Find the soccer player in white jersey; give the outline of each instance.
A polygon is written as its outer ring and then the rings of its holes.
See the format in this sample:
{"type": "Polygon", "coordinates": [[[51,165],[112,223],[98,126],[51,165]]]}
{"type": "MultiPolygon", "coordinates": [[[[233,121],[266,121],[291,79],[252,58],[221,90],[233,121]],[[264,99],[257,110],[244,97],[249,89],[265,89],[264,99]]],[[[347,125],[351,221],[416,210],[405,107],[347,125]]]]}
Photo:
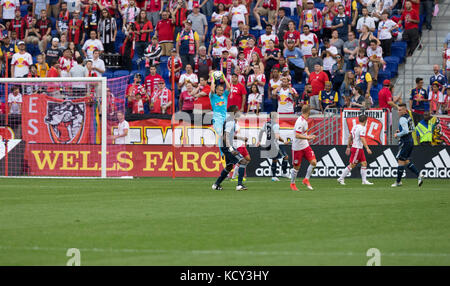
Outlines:
{"type": "Polygon", "coordinates": [[[308,189],[313,190],[313,189],[309,181],[309,179],[313,171],[316,166],[317,162],[315,155],[309,144],[308,140],[314,140],[316,136],[307,134],[308,128],[308,124],[307,120],[310,114],[310,106],[305,104],[302,108],[302,114],[297,120],[295,124],[294,131],[294,138],[292,146],[292,152],[293,168],[291,174],[291,182],[290,186],[293,191],[298,191],[295,182],[298,172],[300,168],[303,157],[308,160],[310,164],[307,170],[306,176],[302,182],[308,189]]]}
{"type": "Polygon", "coordinates": [[[365,138],[366,130],[367,116],[363,114],[358,117],[359,123],[354,126],[353,127],[350,134],[346,151],[346,155],[349,155],[351,153],[349,165],[345,169],[342,174],[337,180],[341,185],[345,185],[345,177],[350,173],[352,169],[356,167],[359,162],[361,165],[361,169],[362,185],[373,185],[373,183],[369,182],[366,177],[367,166],[367,162],[365,156],[363,147],[366,149],[368,154],[372,154],[372,152],[367,144],[365,138]]]}

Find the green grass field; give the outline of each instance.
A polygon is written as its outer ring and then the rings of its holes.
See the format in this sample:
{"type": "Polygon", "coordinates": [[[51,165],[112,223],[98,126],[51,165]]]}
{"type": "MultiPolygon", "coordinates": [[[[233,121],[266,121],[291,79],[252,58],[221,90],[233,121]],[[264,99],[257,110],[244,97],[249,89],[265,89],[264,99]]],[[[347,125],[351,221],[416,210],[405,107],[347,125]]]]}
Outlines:
{"type": "Polygon", "coordinates": [[[81,265],[366,265],[369,258],[365,255],[369,248],[377,248],[381,251],[381,265],[450,265],[450,201],[449,180],[426,180],[422,188],[418,189],[416,180],[404,180],[403,188],[391,189],[392,179],[373,180],[375,186],[362,186],[359,179],[346,180],[348,186],[341,186],[333,179],[311,179],[316,191],[290,191],[288,179],[273,183],[269,179],[251,178],[245,183],[250,190],[243,192],[234,191],[235,183],[224,182],[225,191],[211,191],[212,179],[194,178],[141,178],[130,180],[0,179],[0,265],[65,265],[69,259],[66,255],[67,248],[79,248],[81,253],[81,265]]]}

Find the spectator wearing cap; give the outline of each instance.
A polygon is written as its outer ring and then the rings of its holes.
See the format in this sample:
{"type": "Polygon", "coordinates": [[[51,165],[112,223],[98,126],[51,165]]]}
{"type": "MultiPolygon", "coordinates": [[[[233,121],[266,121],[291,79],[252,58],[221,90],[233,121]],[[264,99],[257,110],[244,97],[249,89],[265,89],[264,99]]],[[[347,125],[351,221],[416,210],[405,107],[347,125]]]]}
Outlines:
{"type": "Polygon", "coordinates": [[[26,76],[29,72],[29,67],[33,64],[33,60],[31,55],[25,51],[25,44],[22,40],[18,44],[18,46],[19,52],[15,53],[12,58],[11,62],[11,66],[13,67],[12,71],[11,76],[12,77],[18,78],[26,76]]]}
{"type": "Polygon", "coordinates": [[[186,20],[184,29],[177,35],[176,44],[176,48],[177,52],[180,56],[184,67],[186,67],[188,64],[192,66],[194,65],[194,59],[198,52],[199,44],[199,36],[197,32],[192,29],[192,21],[186,20]]]}
{"type": "MultiPolygon", "coordinates": [[[[98,31],[99,38],[104,46],[105,53],[115,53],[115,41],[117,34],[117,29],[118,31],[116,19],[109,13],[108,9],[104,8],[101,12],[101,16],[97,27],[98,31]]],[[[83,37],[83,43],[84,41],[84,35],[83,37]]]]}
{"type": "Polygon", "coordinates": [[[1,13],[1,19],[5,22],[12,20],[15,18],[15,13],[16,9],[19,9],[20,12],[20,4],[19,0],[2,0],[0,1],[1,13]]]}
{"type": "Polygon", "coordinates": [[[87,40],[84,44],[82,48],[82,54],[83,52],[85,58],[90,59],[94,58],[93,57],[93,53],[96,49],[102,52],[104,49],[102,42],[98,39],[97,38],[97,32],[93,30],[94,31],[90,31],[90,39],[87,40]]]}
{"type": "Polygon", "coordinates": [[[162,18],[158,23],[155,29],[155,35],[157,35],[160,44],[162,49],[162,56],[169,56],[171,55],[171,51],[173,47],[173,42],[174,36],[172,31],[174,30],[174,25],[175,21],[173,17],[169,20],[169,12],[165,11],[162,14],[162,18]]]}
{"type": "Polygon", "coordinates": [[[390,80],[387,79],[383,81],[383,87],[380,91],[378,95],[378,97],[379,107],[382,108],[389,109],[390,112],[393,108],[398,109],[397,102],[398,104],[400,100],[400,96],[394,97],[393,96],[390,87],[391,85],[390,80]]]}
{"type": "Polygon", "coordinates": [[[15,31],[19,40],[24,40],[25,38],[25,34],[27,26],[25,19],[21,17],[21,12],[19,7],[18,6],[14,13],[15,17],[10,21],[9,32],[9,36],[12,31],[15,31]]]}
{"type": "Polygon", "coordinates": [[[312,0],[307,0],[306,8],[302,11],[300,15],[299,30],[305,25],[309,26],[311,31],[316,34],[316,36],[320,38],[321,37],[320,32],[323,26],[323,17],[321,12],[319,8],[314,8],[314,1],[312,0]]]}
{"type": "Polygon", "coordinates": [[[444,94],[440,91],[441,86],[438,81],[434,82],[433,81],[432,87],[428,95],[428,99],[430,107],[430,112],[432,115],[437,114],[442,114],[441,106],[443,106],[445,101],[445,99],[444,94]]]}
{"type": "Polygon", "coordinates": [[[192,13],[188,15],[187,20],[190,20],[192,24],[192,29],[198,33],[199,37],[199,41],[202,46],[205,42],[207,33],[208,33],[208,22],[206,17],[204,14],[200,13],[199,3],[195,2],[193,5],[193,11],[192,13]]]}
{"type": "Polygon", "coordinates": [[[440,66],[438,65],[433,65],[433,75],[430,77],[429,82],[430,87],[434,82],[438,82],[441,86],[442,88],[441,90],[444,94],[445,92],[447,81],[445,77],[440,71],[440,66]]]}
{"type": "Polygon", "coordinates": [[[59,48],[59,39],[55,37],[52,40],[50,48],[49,48],[45,51],[46,61],[49,66],[50,66],[54,65],[52,63],[56,61],[62,56],[62,52],[59,48]]]}
{"type": "Polygon", "coordinates": [[[146,2],[145,0],[145,5],[144,10],[146,11],[147,17],[151,22],[153,27],[155,27],[159,21],[160,19],[160,14],[162,13],[164,6],[164,1],[162,0],[147,0],[146,2]]]}
{"type": "Polygon", "coordinates": [[[241,20],[245,26],[249,24],[249,18],[248,11],[245,5],[241,4],[239,0],[232,0],[232,5],[230,9],[231,20],[231,24],[232,34],[234,35],[235,32],[238,28],[238,24],[241,20]]]}
{"type": "Polygon", "coordinates": [[[46,50],[48,42],[50,42],[52,38],[51,37],[51,23],[50,19],[47,18],[47,10],[41,10],[40,13],[40,18],[37,22],[37,25],[39,29],[40,37],[39,48],[42,53],[46,50]]]}
{"type": "Polygon", "coordinates": [[[411,56],[417,46],[419,42],[419,36],[418,25],[420,21],[418,12],[412,8],[412,3],[409,1],[405,1],[405,8],[397,25],[404,27],[404,31],[402,35],[402,39],[408,43],[407,48],[407,56],[411,56]]]}
{"type": "Polygon", "coordinates": [[[167,67],[169,71],[169,76],[172,83],[172,65],[174,70],[173,73],[175,77],[175,82],[178,82],[180,78],[181,73],[182,65],[181,59],[177,53],[175,48],[173,48],[171,52],[171,55],[167,63],[167,67]]]}
{"type": "Polygon", "coordinates": [[[164,81],[159,81],[158,83],[158,87],[153,93],[151,99],[151,103],[150,110],[151,108],[151,113],[162,114],[172,114],[172,91],[167,88],[164,81]]]}
{"type": "Polygon", "coordinates": [[[287,45],[287,49],[284,50],[283,55],[287,60],[289,68],[289,69],[294,71],[295,72],[296,82],[301,83],[303,79],[303,73],[305,66],[305,59],[303,54],[301,50],[297,47],[295,47],[295,42],[292,40],[288,40],[287,45]]]}
{"type": "Polygon", "coordinates": [[[155,34],[152,38],[151,42],[147,47],[144,52],[144,56],[146,60],[146,62],[145,66],[148,67],[155,65],[157,68],[157,72],[159,75],[160,71],[159,65],[160,61],[160,57],[162,53],[162,49],[161,45],[159,45],[157,36],[155,34]]]}

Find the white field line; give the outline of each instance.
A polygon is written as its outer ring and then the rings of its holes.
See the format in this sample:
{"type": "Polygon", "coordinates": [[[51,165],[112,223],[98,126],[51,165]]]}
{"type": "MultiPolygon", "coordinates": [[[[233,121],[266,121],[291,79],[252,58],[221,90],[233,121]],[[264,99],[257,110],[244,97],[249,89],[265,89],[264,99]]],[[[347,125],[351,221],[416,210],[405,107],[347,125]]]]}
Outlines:
{"type": "MultiPolygon", "coordinates": [[[[259,256],[366,256],[366,253],[352,252],[314,252],[282,251],[257,251],[235,250],[173,250],[151,249],[123,249],[101,248],[79,248],[80,252],[116,253],[136,253],[140,254],[144,253],[155,254],[186,254],[209,255],[228,255],[259,256]]],[[[68,248],[44,247],[37,246],[29,247],[0,246],[0,250],[10,250],[33,251],[38,251],[49,252],[53,251],[62,252],[66,252],[68,248]]],[[[450,257],[450,253],[387,253],[381,252],[381,256],[400,257],[450,257]]]]}

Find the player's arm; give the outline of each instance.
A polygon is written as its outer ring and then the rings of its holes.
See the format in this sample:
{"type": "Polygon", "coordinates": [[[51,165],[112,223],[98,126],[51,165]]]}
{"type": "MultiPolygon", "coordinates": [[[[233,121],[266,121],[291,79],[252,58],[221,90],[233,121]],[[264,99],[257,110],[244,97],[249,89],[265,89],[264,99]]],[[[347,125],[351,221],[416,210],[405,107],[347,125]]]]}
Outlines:
{"type": "Polygon", "coordinates": [[[124,137],[128,135],[128,129],[124,129],[123,132],[124,130],[123,134],[115,135],[113,136],[113,140],[117,139],[118,138],[124,137]]]}
{"type": "Polygon", "coordinates": [[[399,123],[402,128],[402,130],[400,133],[398,129],[397,131],[394,135],[395,138],[398,138],[403,136],[407,134],[408,134],[408,123],[406,118],[402,117],[399,119],[399,123]]]}
{"type": "Polygon", "coordinates": [[[259,131],[258,136],[258,140],[256,144],[256,147],[259,147],[261,143],[262,137],[265,132],[265,130],[264,125],[259,131]]]}
{"type": "Polygon", "coordinates": [[[222,73],[222,78],[224,81],[226,86],[225,90],[231,90],[231,86],[227,79],[226,78],[224,73],[222,73]]]}
{"type": "Polygon", "coordinates": [[[303,134],[298,131],[296,131],[296,138],[299,139],[310,140],[314,140],[316,137],[316,135],[309,135],[303,134]]]}
{"type": "Polygon", "coordinates": [[[353,137],[351,132],[350,131],[349,136],[347,146],[345,154],[348,155],[350,154],[350,150],[353,143],[353,137]]]}
{"type": "Polygon", "coordinates": [[[368,154],[372,154],[372,152],[368,145],[366,140],[365,137],[366,136],[361,136],[360,139],[361,137],[361,142],[362,142],[364,147],[366,150],[368,154]]]}

